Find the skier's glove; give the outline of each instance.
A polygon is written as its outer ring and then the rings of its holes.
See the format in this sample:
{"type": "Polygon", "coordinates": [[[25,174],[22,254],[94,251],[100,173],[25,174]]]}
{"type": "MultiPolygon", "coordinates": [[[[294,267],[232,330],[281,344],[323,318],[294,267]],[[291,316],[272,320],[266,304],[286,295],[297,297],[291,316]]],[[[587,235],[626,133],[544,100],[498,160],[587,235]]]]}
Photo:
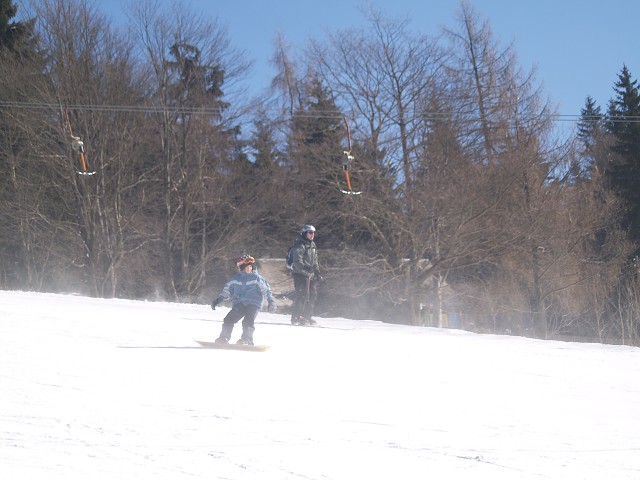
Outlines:
{"type": "Polygon", "coordinates": [[[268,307],[268,312],[274,314],[272,313],[276,313],[277,309],[277,306],[275,302],[269,302],[268,307]]]}
{"type": "Polygon", "coordinates": [[[225,299],[221,296],[219,296],[212,302],[211,307],[211,309],[214,310],[216,309],[217,305],[223,301],[225,299]]]}
{"type": "Polygon", "coordinates": [[[323,281],[324,279],[320,273],[320,270],[316,270],[314,273],[314,278],[318,281],[323,281]]]}

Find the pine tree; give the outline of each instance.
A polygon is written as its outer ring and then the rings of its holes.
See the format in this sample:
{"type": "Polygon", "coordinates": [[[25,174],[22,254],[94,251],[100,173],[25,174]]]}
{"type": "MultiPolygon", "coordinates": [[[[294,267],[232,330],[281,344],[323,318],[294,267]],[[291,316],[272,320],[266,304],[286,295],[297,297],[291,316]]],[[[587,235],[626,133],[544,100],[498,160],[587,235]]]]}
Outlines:
{"type": "Polygon", "coordinates": [[[632,240],[640,241],[640,177],[640,94],[638,90],[637,81],[633,79],[627,67],[624,66],[615,85],[616,97],[610,101],[607,123],[607,128],[613,135],[616,140],[611,150],[616,154],[616,158],[608,172],[611,188],[625,201],[626,209],[622,225],[627,229],[632,240]]]}
{"type": "MultiPolygon", "coordinates": [[[[319,80],[315,79],[310,81],[305,92],[303,104],[294,114],[291,124],[291,131],[288,141],[288,155],[292,170],[292,190],[297,190],[302,198],[295,200],[298,213],[297,223],[336,223],[336,213],[342,205],[344,195],[340,193],[340,187],[343,177],[341,161],[345,144],[345,133],[342,117],[330,92],[319,80]]],[[[335,231],[341,231],[336,225],[335,231]]]]}
{"type": "Polygon", "coordinates": [[[28,57],[34,54],[36,50],[36,40],[34,34],[34,27],[35,19],[19,22],[10,21],[17,15],[18,7],[10,0],[0,0],[0,51],[8,51],[19,56],[28,57]]]}
{"type": "Polygon", "coordinates": [[[290,151],[298,156],[291,159],[301,171],[312,174],[313,179],[308,180],[319,186],[335,185],[336,175],[335,176],[336,154],[339,158],[343,150],[341,143],[343,138],[342,119],[335,104],[335,100],[319,80],[312,80],[306,92],[304,104],[294,115],[292,122],[292,135],[290,139],[290,151]]]}
{"type": "Polygon", "coordinates": [[[585,103],[585,107],[581,109],[581,119],[578,124],[578,137],[582,143],[584,148],[584,151],[587,152],[591,150],[596,141],[597,136],[602,127],[603,116],[600,108],[591,96],[587,96],[585,103]]]}
{"type": "Polygon", "coordinates": [[[581,109],[581,118],[578,123],[578,127],[577,137],[582,145],[580,153],[580,157],[571,168],[571,176],[576,181],[586,180],[591,177],[594,170],[599,162],[597,156],[598,146],[603,139],[604,117],[600,108],[591,96],[587,96],[585,103],[585,107],[581,109]]]}

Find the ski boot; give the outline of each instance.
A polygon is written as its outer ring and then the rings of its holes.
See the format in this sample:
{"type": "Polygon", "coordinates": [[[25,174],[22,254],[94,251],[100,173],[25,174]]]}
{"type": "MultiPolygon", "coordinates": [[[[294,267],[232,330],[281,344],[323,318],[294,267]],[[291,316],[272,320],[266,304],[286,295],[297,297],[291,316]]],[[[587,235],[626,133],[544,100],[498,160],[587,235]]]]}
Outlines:
{"type": "Polygon", "coordinates": [[[215,340],[215,344],[216,343],[228,344],[229,342],[234,325],[232,324],[227,324],[223,323],[222,329],[219,338],[215,340]]]}
{"type": "Polygon", "coordinates": [[[254,327],[250,327],[248,326],[244,328],[241,337],[237,342],[238,345],[254,345],[253,338],[253,333],[255,329],[254,327]]]}

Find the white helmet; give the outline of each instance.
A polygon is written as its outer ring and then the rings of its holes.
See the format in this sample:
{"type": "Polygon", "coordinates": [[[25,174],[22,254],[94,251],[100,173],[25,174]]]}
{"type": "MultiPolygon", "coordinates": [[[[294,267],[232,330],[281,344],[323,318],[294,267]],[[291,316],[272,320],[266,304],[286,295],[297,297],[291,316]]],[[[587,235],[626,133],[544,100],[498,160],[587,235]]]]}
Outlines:
{"type": "Polygon", "coordinates": [[[314,232],[315,234],[316,230],[315,227],[312,225],[305,225],[304,227],[303,225],[301,232],[303,235],[307,233],[308,232],[314,232]]]}

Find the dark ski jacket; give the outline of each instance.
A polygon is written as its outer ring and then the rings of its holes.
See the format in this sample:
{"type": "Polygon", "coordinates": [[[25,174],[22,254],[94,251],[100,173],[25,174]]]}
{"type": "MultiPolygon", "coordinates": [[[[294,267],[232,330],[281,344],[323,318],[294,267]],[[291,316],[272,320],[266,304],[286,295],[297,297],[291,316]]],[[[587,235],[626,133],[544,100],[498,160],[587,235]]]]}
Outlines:
{"type": "Polygon", "coordinates": [[[254,305],[260,309],[262,309],[265,297],[269,304],[274,301],[274,299],[269,285],[265,278],[260,275],[256,272],[247,273],[239,272],[228,281],[219,296],[225,299],[232,298],[232,307],[237,304],[254,305]]]}
{"type": "Polygon", "coordinates": [[[301,236],[295,239],[292,255],[293,259],[292,273],[297,274],[308,275],[319,274],[319,268],[318,257],[315,242],[301,236]]]}

